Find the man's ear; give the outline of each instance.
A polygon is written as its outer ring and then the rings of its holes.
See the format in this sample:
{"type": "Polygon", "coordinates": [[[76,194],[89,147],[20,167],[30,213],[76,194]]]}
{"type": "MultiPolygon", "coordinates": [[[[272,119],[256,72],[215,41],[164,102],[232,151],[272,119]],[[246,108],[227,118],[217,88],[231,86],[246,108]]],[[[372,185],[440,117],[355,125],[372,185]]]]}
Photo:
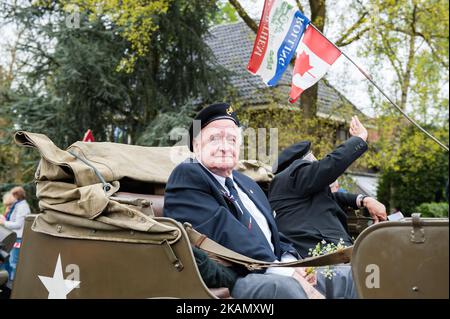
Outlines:
{"type": "Polygon", "coordinates": [[[201,142],[199,136],[201,135],[196,136],[192,141],[193,145],[193,148],[194,154],[201,154],[201,142]]]}

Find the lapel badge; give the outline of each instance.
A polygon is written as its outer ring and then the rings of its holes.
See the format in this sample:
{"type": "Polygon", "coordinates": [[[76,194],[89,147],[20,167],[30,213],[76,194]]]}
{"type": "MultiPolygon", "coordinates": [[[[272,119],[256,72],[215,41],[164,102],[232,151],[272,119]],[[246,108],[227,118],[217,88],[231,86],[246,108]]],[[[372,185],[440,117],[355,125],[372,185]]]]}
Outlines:
{"type": "Polygon", "coordinates": [[[230,117],[234,111],[232,107],[233,106],[229,106],[226,110],[226,112],[230,117]]]}
{"type": "Polygon", "coordinates": [[[252,195],[254,193],[252,189],[249,190],[252,195]]]}

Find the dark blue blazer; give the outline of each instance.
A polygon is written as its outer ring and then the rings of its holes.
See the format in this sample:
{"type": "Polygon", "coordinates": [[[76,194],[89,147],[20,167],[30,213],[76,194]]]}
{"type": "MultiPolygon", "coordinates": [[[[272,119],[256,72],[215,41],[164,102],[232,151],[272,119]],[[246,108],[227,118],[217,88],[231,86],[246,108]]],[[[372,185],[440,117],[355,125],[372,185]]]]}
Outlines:
{"type": "Polygon", "coordinates": [[[333,182],[344,173],[346,169],[368,149],[367,143],[359,137],[352,137],[331,153],[321,160],[313,162],[301,159],[296,160],[287,168],[275,176],[271,183],[269,191],[269,199],[272,207],[276,212],[276,221],[279,228],[294,244],[294,246],[303,257],[308,257],[309,249],[315,247],[321,240],[337,244],[342,238],[346,245],[351,246],[353,242],[347,228],[347,216],[344,208],[351,207],[357,210],[356,201],[357,195],[348,193],[332,193],[329,186],[333,182]]]}
{"type": "Polygon", "coordinates": [[[289,252],[297,256],[297,252],[284,236],[279,233],[267,198],[259,186],[253,180],[237,171],[233,171],[233,179],[249,197],[267,219],[272,235],[273,253],[267,242],[248,230],[235,216],[236,212],[223,193],[223,189],[219,183],[209,171],[197,162],[189,159],[177,166],[170,176],[165,190],[164,215],[180,222],[189,222],[195,229],[209,238],[232,250],[252,258],[267,261],[279,260],[284,252],[289,252]]]}

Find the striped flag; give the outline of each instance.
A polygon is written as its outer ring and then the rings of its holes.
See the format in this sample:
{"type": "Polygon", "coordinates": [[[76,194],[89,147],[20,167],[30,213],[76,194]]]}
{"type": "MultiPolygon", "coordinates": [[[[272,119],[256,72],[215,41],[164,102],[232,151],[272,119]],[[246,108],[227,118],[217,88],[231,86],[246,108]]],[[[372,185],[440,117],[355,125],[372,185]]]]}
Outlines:
{"type": "Polygon", "coordinates": [[[310,21],[310,20],[299,11],[294,0],[266,0],[264,6],[258,32],[247,69],[253,74],[259,75],[268,86],[275,86],[287,68],[296,51],[297,47],[304,32],[310,21]]]}

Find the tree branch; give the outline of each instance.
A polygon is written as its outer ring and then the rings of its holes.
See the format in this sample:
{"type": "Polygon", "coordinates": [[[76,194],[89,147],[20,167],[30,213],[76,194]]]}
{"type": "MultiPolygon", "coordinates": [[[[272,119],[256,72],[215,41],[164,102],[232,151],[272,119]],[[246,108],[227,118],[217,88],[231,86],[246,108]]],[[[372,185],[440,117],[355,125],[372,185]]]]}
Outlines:
{"type": "Polygon", "coordinates": [[[296,0],[297,6],[302,13],[304,13],[305,12],[303,7],[299,0],[296,0]]]}
{"type": "Polygon", "coordinates": [[[311,11],[311,21],[315,26],[316,28],[322,32],[324,31],[326,16],[326,0],[309,0],[309,3],[311,11]]]}
{"type": "Polygon", "coordinates": [[[419,31],[415,30],[412,32],[401,28],[395,27],[397,28],[392,28],[392,30],[410,36],[417,36],[423,38],[432,52],[432,53],[441,65],[442,65],[446,68],[449,68],[449,63],[442,58],[434,47],[432,43],[432,38],[438,38],[442,39],[443,38],[447,38],[448,40],[448,37],[438,36],[427,36],[419,31]]]}
{"type": "Polygon", "coordinates": [[[364,32],[361,31],[349,41],[346,41],[349,36],[356,30],[364,24],[367,20],[366,18],[368,14],[367,12],[364,12],[360,18],[344,33],[340,39],[336,41],[336,45],[339,46],[344,46],[349,44],[354,41],[359,39],[368,29],[368,28],[363,29],[364,32]]]}
{"type": "Polygon", "coordinates": [[[390,52],[386,54],[392,65],[395,71],[401,86],[403,85],[402,67],[401,63],[398,59],[395,52],[392,48],[389,42],[381,32],[380,34],[383,46],[390,52]],[[397,67],[397,63],[399,64],[397,67]]]}
{"type": "MultiPolygon", "coordinates": [[[[360,39],[366,32],[370,30],[370,26],[364,27],[362,30],[358,31],[356,35],[348,39],[352,34],[360,28],[364,26],[370,19],[369,12],[373,11],[365,6],[362,1],[358,0],[356,1],[361,7],[362,14],[359,19],[342,35],[340,39],[335,42],[338,47],[346,46],[360,39]]],[[[389,4],[383,4],[385,5],[380,5],[379,11],[384,10],[389,4]]],[[[392,28],[392,25],[388,27],[392,28]]]]}
{"type": "Polygon", "coordinates": [[[7,74],[7,82],[10,86],[13,81],[15,76],[14,75],[14,67],[17,67],[16,69],[19,70],[17,66],[17,54],[19,43],[22,37],[25,32],[25,28],[23,28],[19,30],[15,43],[13,45],[10,50],[11,52],[11,62],[10,62],[7,74]]]}
{"type": "Polygon", "coordinates": [[[344,47],[360,39],[364,34],[370,30],[370,27],[366,27],[357,33],[356,35],[349,39],[345,41],[342,41],[345,39],[338,40],[335,44],[339,47],[344,47]]]}
{"type": "Polygon", "coordinates": [[[258,31],[258,26],[256,22],[249,16],[238,0],[228,0],[228,1],[235,9],[238,14],[252,31],[255,33],[259,32],[258,31]]]}
{"type": "MultiPolygon", "coordinates": [[[[408,59],[403,77],[403,83],[401,88],[402,94],[400,106],[403,109],[405,109],[407,103],[409,90],[411,79],[412,69],[414,65],[415,49],[415,37],[410,35],[409,44],[409,48],[408,59]]],[[[415,3],[412,14],[412,20],[410,26],[414,34],[416,29],[417,13],[417,6],[415,3]]]]}
{"type": "Polygon", "coordinates": [[[429,47],[433,55],[438,61],[441,65],[448,69],[449,67],[449,63],[442,58],[431,44],[431,43],[428,42],[427,39],[424,38],[425,41],[429,47]]]}

